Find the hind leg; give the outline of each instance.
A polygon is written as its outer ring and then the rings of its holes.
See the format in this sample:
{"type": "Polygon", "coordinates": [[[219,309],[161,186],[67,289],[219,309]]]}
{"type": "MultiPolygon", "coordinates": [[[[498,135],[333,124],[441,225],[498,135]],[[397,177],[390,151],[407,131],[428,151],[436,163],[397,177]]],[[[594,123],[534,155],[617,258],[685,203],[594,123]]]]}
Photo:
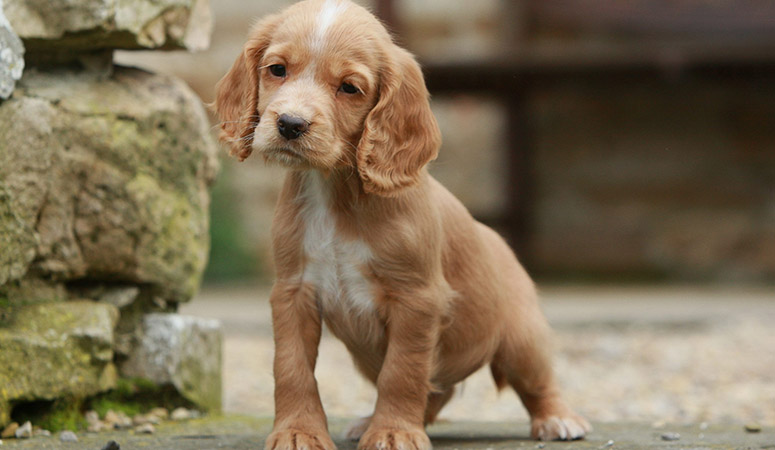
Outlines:
{"type": "Polygon", "coordinates": [[[551,365],[549,337],[549,328],[536,302],[526,305],[520,305],[520,310],[509,323],[502,342],[494,357],[491,367],[496,383],[500,388],[506,383],[512,386],[519,396],[531,416],[531,435],[534,439],[545,440],[569,440],[582,438],[591,428],[586,420],[572,411],[561,398],[551,365]]]}

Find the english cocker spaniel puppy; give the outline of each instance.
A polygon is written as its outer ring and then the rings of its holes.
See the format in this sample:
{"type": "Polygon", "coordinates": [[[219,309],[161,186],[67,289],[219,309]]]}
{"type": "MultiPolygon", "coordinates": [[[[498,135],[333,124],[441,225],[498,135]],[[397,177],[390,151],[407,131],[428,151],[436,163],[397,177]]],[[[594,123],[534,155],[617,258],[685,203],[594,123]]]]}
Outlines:
{"type": "Polygon", "coordinates": [[[214,106],[222,122],[221,138],[241,161],[255,151],[267,161],[289,169],[277,206],[272,231],[276,278],[271,297],[274,336],[275,420],[266,449],[333,449],[314,374],[323,321],[348,348],[359,371],[377,387],[378,397],[373,415],[355,422],[347,432],[364,449],[428,449],[432,446],[424,429],[452,396],[456,384],[487,363],[499,389],[508,384],[517,392],[532,418],[532,437],[545,440],[582,438],[590,425],[562,401],[550,363],[547,324],[539,308],[534,285],[505,242],[494,231],[474,220],[461,203],[426,172],[426,165],[435,158],[442,142],[419,66],[411,54],[395,45],[381,23],[363,8],[347,0],[305,0],[256,24],[231,70],[219,81],[214,106]]]}

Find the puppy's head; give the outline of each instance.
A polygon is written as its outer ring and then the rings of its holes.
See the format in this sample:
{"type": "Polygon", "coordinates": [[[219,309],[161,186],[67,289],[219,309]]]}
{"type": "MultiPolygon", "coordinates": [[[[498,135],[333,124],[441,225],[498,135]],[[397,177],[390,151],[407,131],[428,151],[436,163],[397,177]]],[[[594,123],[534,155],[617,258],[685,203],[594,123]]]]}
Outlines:
{"type": "Polygon", "coordinates": [[[215,107],[221,121],[221,139],[230,144],[232,153],[242,161],[255,151],[266,159],[291,168],[330,171],[346,167],[357,169],[366,192],[391,195],[416,182],[424,166],[436,156],[440,142],[440,132],[430,109],[427,90],[419,66],[409,53],[395,45],[380,22],[366,10],[346,0],[306,0],[261,21],[252,30],[248,41],[231,69],[217,85],[215,107]]]}

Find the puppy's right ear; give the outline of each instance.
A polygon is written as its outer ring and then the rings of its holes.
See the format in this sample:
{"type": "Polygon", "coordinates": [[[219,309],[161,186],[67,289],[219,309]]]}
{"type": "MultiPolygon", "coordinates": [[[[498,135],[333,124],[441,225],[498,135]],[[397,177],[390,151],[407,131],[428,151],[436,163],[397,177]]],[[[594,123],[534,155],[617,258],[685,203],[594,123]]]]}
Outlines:
{"type": "Polygon", "coordinates": [[[258,66],[266,49],[271,41],[271,36],[280,19],[280,15],[273,15],[265,18],[256,24],[251,31],[249,40],[245,44],[241,53],[237,58],[229,72],[216,84],[216,97],[213,106],[220,122],[221,131],[218,138],[229,145],[231,155],[237,156],[240,161],[245,160],[252,151],[253,133],[260,119],[258,111],[259,71],[258,66]]]}

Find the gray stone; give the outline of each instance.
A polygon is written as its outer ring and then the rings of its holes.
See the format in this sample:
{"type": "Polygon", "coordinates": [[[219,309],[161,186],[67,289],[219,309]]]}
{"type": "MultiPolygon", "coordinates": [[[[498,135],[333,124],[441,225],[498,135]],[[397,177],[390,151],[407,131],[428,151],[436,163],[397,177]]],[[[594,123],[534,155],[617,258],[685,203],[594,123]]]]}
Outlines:
{"type": "Polygon", "coordinates": [[[146,378],[158,384],[171,384],[186,398],[206,410],[217,411],[221,408],[221,387],[222,337],[220,323],[216,320],[171,314],[156,313],[145,315],[137,346],[130,354],[129,358],[120,368],[123,376],[146,378]]]}
{"type": "Polygon", "coordinates": [[[0,424],[8,422],[10,412],[8,404],[43,399],[51,400],[66,395],[85,397],[111,388],[115,385],[116,371],[113,361],[113,331],[118,318],[117,309],[111,305],[84,301],[65,302],[16,306],[10,322],[0,329],[0,424]]]}
{"type": "Polygon", "coordinates": [[[212,23],[208,0],[79,0],[61,1],[35,0],[6,0],[6,16],[25,43],[29,52],[76,52],[118,48],[127,49],[177,49],[202,50],[208,47],[212,23]]]}
{"type": "Polygon", "coordinates": [[[119,308],[123,308],[133,303],[137,298],[140,292],[139,286],[129,286],[125,287],[117,288],[107,290],[101,295],[99,300],[111,304],[119,308]]]}
{"type": "Polygon", "coordinates": [[[0,99],[7,99],[13,91],[15,86],[15,82],[21,78],[24,67],[24,47],[22,42],[13,29],[4,14],[3,0],[0,0],[0,99]]]}
{"type": "MultiPolygon", "coordinates": [[[[165,301],[179,302],[188,300],[198,288],[209,250],[208,222],[209,188],[217,169],[216,149],[201,102],[182,82],[170,77],[150,74],[141,70],[117,67],[109,78],[99,73],[27,71],[13,98],[0,105],[0,234],[0,297],[11,297],[7,292],[20,283],[33,285],[28,274],[32,268],[38,278],[61,282],[105,279],[146,287],[165,301]]],[[[120,305],[129,300],[132,291],[125,291],[115,298],[120,305]]]]}
{"type": "Polygon", "coordinates": [[[155,427],[150,423],[144,423],[146,424],[139,425],[135,427],[134,431],[139,434],[151,434],[155,433],[155,427]]]}
{"type": "Polygon", "coordinates": [[[78,442],[78,438],[76,434],[72,431],[66,430],[67,431],[62,431],[59,435],[59,440],[62,442],[78,442]]]}
{"type": "Polygon", "coordinates": [[[120,446],[115,440],[111,440],[105,444],[101,449],[102,450],[120,450],[120,446]]]}
{"type": "Polygon", "coordinates": [[[172,411],[170,416],[171,420],[178,421],[191,419],[192,417],[191,411],[183,407],[179,407],[172,411]]]}
{"type": "Polygon", "coordinates": [[[15,432],[15,437],[18,439],[28,439],[32,437],[33,432],[32,425],[30,421],[26,421],[25,423],[18,428],[15,432]]]}
{"type": "Polygon", "coordinates": [[[661,439],[665,441],[675,441],[680,440],[681,437],[679,433],[673,432],[666,432],[661,435],[661,439]]]}
{"type": "Polygon", "coordinates": [[[112,440],[105,444],[102,448],[102,450],[121,450],[121,446],[117,444],[119,443],[117,442],[112,440]]]}

